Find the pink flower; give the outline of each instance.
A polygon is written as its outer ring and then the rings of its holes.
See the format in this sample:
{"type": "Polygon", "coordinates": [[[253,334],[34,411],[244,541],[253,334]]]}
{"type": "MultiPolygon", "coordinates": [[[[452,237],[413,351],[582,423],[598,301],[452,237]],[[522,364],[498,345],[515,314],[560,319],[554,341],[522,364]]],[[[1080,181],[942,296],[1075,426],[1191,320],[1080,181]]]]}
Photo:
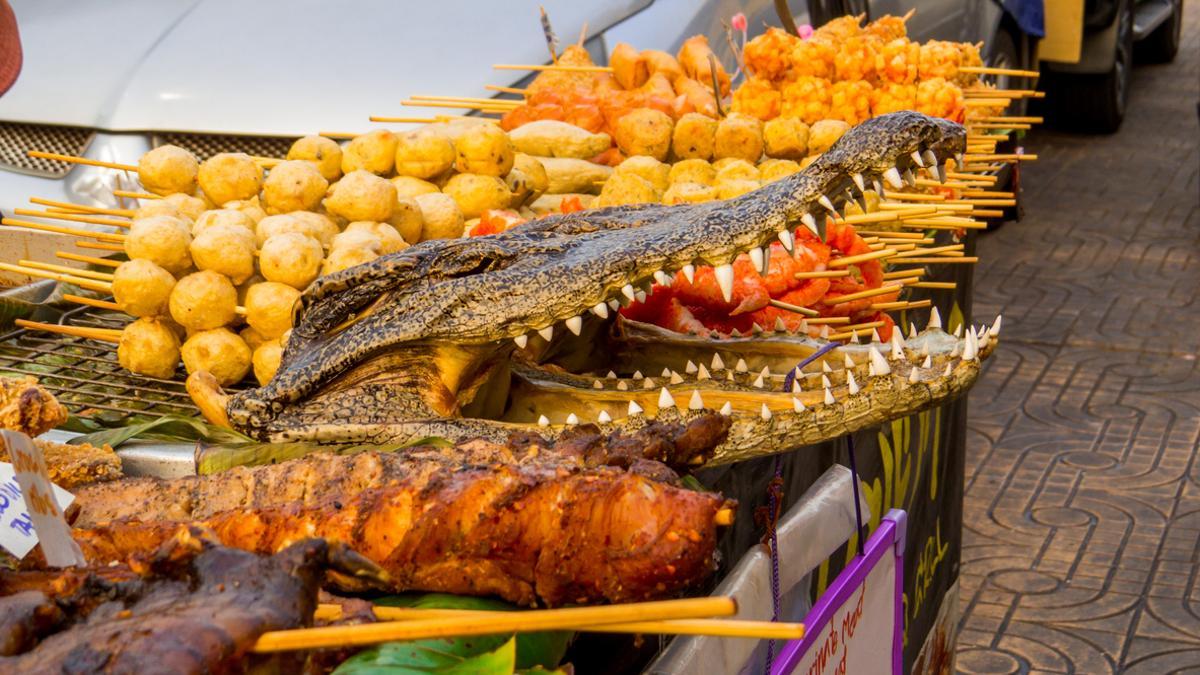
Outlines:
{"type": "Polygon", "coordinates": [[[804,24],[798,27],[799,38],[807,40],[813,36],[814,30],[812,26],[808,24],[804,24]]]}
{"type": "Polygon", "coordinates": [[[744,33],[747,29],[747,20],[744,13],[737,13],[732,17],[731,22],[732,28],[737,31],[744,33]]]}

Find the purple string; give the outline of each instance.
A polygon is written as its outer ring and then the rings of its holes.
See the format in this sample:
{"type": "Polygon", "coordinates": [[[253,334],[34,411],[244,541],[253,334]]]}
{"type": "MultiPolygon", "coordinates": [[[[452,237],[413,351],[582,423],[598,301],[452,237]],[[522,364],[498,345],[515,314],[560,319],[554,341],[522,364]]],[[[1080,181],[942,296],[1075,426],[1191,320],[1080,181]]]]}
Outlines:
{"type": "Polygon", "coordinates": [[[842,346],[841,343],[833,342],[829,342],[811,355],[799,362],[797,366],[790,370],[785,377],[783,385],[783,391],[787,393],[791,391],[796,372],[800,371],[801,369],[835,348],[842,346]]]}
{"type": "Polygon", "coordinates": [[[859,476],[856,465],[855,450],[852,434],[846,436],[847,442],[850,468],[852,473],[852,485],[858,538],[857,539],[857,550],[858,556],[864,556],[865,536],[866,535],[862,517],[859,493],[859,476]]]}

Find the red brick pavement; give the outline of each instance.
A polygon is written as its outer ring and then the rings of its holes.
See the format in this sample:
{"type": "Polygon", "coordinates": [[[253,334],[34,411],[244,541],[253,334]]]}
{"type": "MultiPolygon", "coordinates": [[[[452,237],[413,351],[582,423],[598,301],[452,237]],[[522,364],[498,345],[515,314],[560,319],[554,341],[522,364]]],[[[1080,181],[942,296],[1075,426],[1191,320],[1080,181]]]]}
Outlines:
{"type": "Polygon", "coordinates": [[[977,322],[1004,314],[1002,344],[971,395],[962,576],[963,619],[956,667],[963,673],[1200,673],[1200,468],[1195,457],[1200,435],[1200,191],[1200,133],[1196,107],[1200,97],[1200,1],[1186,5],[1183,48],[1174,64],[1136,68],[1129,115],[1119,134],[1100,138],[1035,131],[1027,145],[1044,158],[1022,176],[1028,217],[981,238],[974,313],[977,322]]]}

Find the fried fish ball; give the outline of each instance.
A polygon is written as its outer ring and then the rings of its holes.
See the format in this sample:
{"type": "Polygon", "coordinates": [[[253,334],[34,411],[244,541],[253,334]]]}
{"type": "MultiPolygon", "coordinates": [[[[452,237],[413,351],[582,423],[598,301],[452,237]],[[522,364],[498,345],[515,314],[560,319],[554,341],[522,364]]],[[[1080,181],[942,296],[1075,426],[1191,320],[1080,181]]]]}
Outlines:
{"type": "Polygon", "coordinates": [[[763,122],[757,118],[741,113],[732,113],[719,122],[715,136],[714,149],[714,156],[718,158],[730,157],[744,159],[750,162],[757,162],[763,153],[763,122]]]}
{"type": "Polygon", "coordinates": [[[175,145],[162,145],[142,155],[138,163],[138,176],[141,183],[147,191],[163,196],[175,193],[190,193],[196,188],[199,163],[193,154],[175,145]]]}
{"type": "Polygon", "coordinates": [[[318,276],[324,255],[320,243],[310,236],[296,232],[285,232],[268,237],[260,250],[259,264],[262,275],[269,281],[276,281],[303,290],[318,276]]]}
{"type": "Polygon", "coordinates": [[[208,159],[200,165],[198,176],[199,184],[204,193],[214,204],[221,205],[234,200],[247,200],[257,196],[263,184],[263,169],[246,153],[220,153],[208,159]]]}
{"type": "Polygon", "coordinates": [[[510,194],[510,199],[508,204],[508,208],[515,209],[530,201],[534,198],[534,193],[532,179],[519,169],[513,168],[503,179],[505,184],[510,194]]]}
{"type": "Polygon", "coordinates": [[[414,198],[422,214],[423,224],[421,234],[421,242],[433,239],[454,238],[462,237],[465,219],[456,201],[448,195],[440,193],[419,195],[414,198]]]}
{"type": "Polygon", "coordinates": [[[521,153],[515,154],[513,170],[518,170],[529,179],[529,183],[532,193],[527,202],[535,200],[545,194],[549,187],[549,177],[545,167],[540,160],[535,157],[521,153]]]}
{"type": "Polygon", "coordinates": [[[455,145],[444,135],[425,129],[405,133],[399,136],[395,152],[395,169],[397,174],[422,179],[432,178],[445,173],[453,167],[456,157],[455,145]]]}
{"type": "Polygon", "coordinates": [[[151,317],[165,315],[168,310],[168,304],[171,292],[176,282],[175,277],[168,271],[147,259],[133,259],[122,263],[113,271],[112,292],[115,301],[125,313],[135,317],[151,317]]]}
{"type": "Polygon", "coordinates": [[[330,184],[312,162],[295,160],[281,162],[271,169],[263,184],[262,201],[267,213],[274,214],[313,210],[318,207],[330,184]]]}
{"type": "Polygon", "coordinates": [[[507,208],[512,198],[512,194],[504,180],[496,176],[465,173],[453,175],[443,188],[443,193],[454,199],[465,218],[477,218],[486,210],[507,208]]]}
{"type": "Polygon", "coordinates": [[[238,334],[252,351],[256,349],[263,344],[271,340],[262,335],[252,327],[248,325],[238,332],[238,334]]]}
{"type": "Polygon", "coordinates": [[[673,184],[680,183],[695,183],[708,186],[714,182],[716,175],[716,171],[706,159],[692,158],[679,161],[671,166],[668,174],[669,182],[673,184]]]}
{"type": "Polygon", "coordinates": [[[864,211],[858,200],[847,200],[843,215],[860,215],[864,213],[872,213],[879,211],[880,195],[873,190],[867,190],[863,192],[861,199],[866,205],[866,211],[864,211]]]}
{"type": "Polygon", "coordinates": [[[233,284],[241,284],[255,274],[255,235],[247,228],[242,225],[228,224],[219,224],[204,229],[191,241],[190,252],[195,266],[201,270],[210,270],[229,277],[233,284]]]}
{"type": "Polygon", "coordinates": [[[269,216],[263,218],[257,225],[255,229],[256,239],[256,244],[260,249],[269,238],[275,235],[288,232],[294,232],[312,236],[307,225],[299,219],[294,217],[294,213],[269,216]]]}
{"type": "Polygon", "coordinates": [[[759,181],[746,179],[735,179],[719,180],[715,187],[718,192],[718,198],[723,200],[734,198],[758,189],[761,185],[759,181]]]}
{"type": "Polygon", "coordinates": [[[718,127],[718,121],[698,113],[688,113],[680,117],[674,128],[672,142],[672,149],[675,156],[680,159],[700,159],[707,160],[713,156],[716,132],[718,127]]]}
{"type": "Polygon", "coordinates": [[[671,147],[674,124],[670,116],[658,110],[649,108],[637,108],[618,118],[614,132],[616,142],[622,153],[628,156],[639,155],[647,155],[664,162],[671,147]]]}
{"type": "Polygon", "coordinates": [[[339,144],[331,138],[320,136],[306,136],[295,141],[289,149],[286,159],[312,162],[325,180],[331,182],[335,181],[342,176],[341,166],[343,157],[343,153],[339,144]]]}
{"type": "Polygon", "coordinates": [[[454,140],[456,170],[462,173],[469,173],[499,177],[506,175],[512,169],[515,158],[515,149],[507,134],[496,125],[487,124],[474,127],[454,140]]]}
{"type": "Polygon", "coordinates": [[[760,164],[758,168],[759,169],[760,179],[764,184],[775,181],[801,171],[799,163],[793,160],[783,159],[768,159],[760,164]]]}
{"type": "Polygon", "coordinates": [[[288,285],[276,282],[267,281],[250,286],[246,291],[245,302],[246,322],[263,338],[268,340],[276,338],[292,327],[294,306],[301,296],[300,291],[288,285]]]}
{"type": "Polygon", "coordinates": [[[168,216],[154,216],[133,221],[124,243],[124,251],[130,259],[144,258],[151,261],[173,274],[179,275],[192,267],[192,261],[188,250],[191,242],[191,236],[187,224],[179,218],[168,216]]]}
{"type": "Polygon", "coordinates": [[[180,360],[180,344],[178,336],[163,320],[146,317],[132,322],[123,329],[117,347],[118,363],[127,370],[133,373],[161,379],[169,379],[174,375],[180,360]]]}
{"type": "Polygon", "coordinates": [[[325,208],[332,214],[351,222],[363,220],[378,222],[387,221],[391,216],[397,201],[396,188],[391,182],[365,170],[353,170],[329,188],[329,193],[324,202],[325,208]]]}
{"type": "Polygon", "coordinates": [[[659,193],[663,192],[670,186],[670,166],[652,157],[646,156],[634,156],[626,159],[614,169],[614,174],[629,174],[636,175],[650,182],[659,193]]]}
{"type": "Polygon", "coordinates": [[[662,195],[662,203],[672,205],[686,203],[697,203],[711,201],[718,198],[718,190],[713,186],[692,182],[675,182],[662,195]]]}
{"type": "Polygon", "coordinates": [[[809,137],[809,155],[818,155],[825,152],[850,129],[850,125],[841,120],[826,119],[818,121],[811,126],[809,137]]]}
{"type": "Polygon", "coordinates": [[[410,176],[397,176],[389,179],[395,188],[399,199],[411,198],[423,194],[435,193],[440,191],[437,185],[428,181],[410,176]]]}
{"type": "Polygon", "coordinates": [[[187,217],[182,215],[176,207],[175,204],[164,199],[156,199],[150,200],[142,200],[142,203],[134,211],[131,219],[135,221],[156,216],[168,216],[183,219],[187,219],[187,217]]]}
{"type": "MultiPolygon", "coordinates": [[[[414,244],[420,241],[424,223],[422,211],[414,198],[399,198],[391,217],[386,223],[395,229],[406,245],[414,244]]],[[[359,222],[369,222],[367,221],[355,221],[359,222]]]]}
{"type": "Polygon", "coordinates": [[[662,193],[649,181],[635,174],[615,174],[605,183],[595,205],[599,207],[658,202],[661,198],[662,193]]]}
{"type": "Polygon", "coordinates": [[[175,285],[169,297],[169,309],[171,317],[188,331],[206,330],[220,327],[232,322],[236,316],[237,302],[237,291],[230,279],[219,273],[209,270],[204,270],[182,277],[175,285]]]}
{"type": "Polygon", "coordinates": [[[191,226],[191,233],[194,238],[208,228],[220,225],[235,226],[244,228],[253,233],[256,225],[255,221],[244,212],[230,208],[208,210],[202,213],[191,226]]]}
{"type": "Polygon", "coordinates": [[[381,238],[369,230],[357,229],[358,230],[343,232],[335,237],[331,251],[355,248],[363,248],[372,251],[377,254],[381,254],[383,245],[381,238]]]}
{"type": "Polygon", "coordinates": [[[396,135],[390,131],[381,129],[357,136],[346,145],[343,151],[341,165],[342,173],[347,174],[361,170],[382,176],[391,173],[394,169],[398,139],[396,135]]]}
{"type": "Polygon", "coordinates": [[[162,201],[173,205],[178,213],[191,221],[195,221],[202,214],[213,207],[203,199],[192,195],[181,193],[176,193],[164,197],[162,201]]]}
{"type": "Polygon", "coordinates": [[[226,203],[221,207],[224,209],[236,210],[243,213],[251,219],[255,225],[267,215],[263,209],[257,196],[245,200],[236,200],[226,203]]]}
{"type": "Polygon", "coordinates": [[[714,163],[713,167],[716,171],[715,182],[733,180],[760,180],[760,173],[757,167],[744,159],[734,158],[725,158],[714,163]]]}
{"type": "Polygon", "coordinates": [[[217,328],[194,333],[184,343],[181,349],[182,360],[189,374],[201,371],[210,372],[221,386],[229,386],[240,382],[250,370],[252,357],[251,349],[239,336],[226,328],[217,328]]]}
{"type": "Polygon", "coordinates": [[[763,133],[765,153],[768,157],[782,159],[800,159],[808,155],[809,126],[799,119],[792,117],[781,117],[769,121],[764,124],[763,133]]]}
{"type": "Polygon", "coordinates": [[[378,253],[370,248],[358,247],[334,249],[325,261],[321,271],[322,276],[334,273],[351,267],[369,262],[379,257],[378,253]]]}
{"type": "Polygon", "coordinates": [[[304,232],[318,241],[323,248],[328,248],[334,238],[340,230],[337,223],[328,216],[312,211],[296,211],[289,214],[304,226],[304,232]]]}
{"type": "MultiPolygon", "coordinates": [[[[364,221],[349,223],[346,228],[338,237],[343,237],[351,234],[360,232],[369,234],[377,239],[380,243],[380,254],[389,254],[407,248],[409,245],[396,228],[389,224],[364,221]]],[[[338,248],[339,240],[336,236],[333,241],[333,248],[338,248]]]]}
{"type": "Polygon", "coordinates": [[[260,386],[265,386],[273,377],[280,365],[283,351],[283,347],[278,340],[270,340],[260,345],[253,350],[252,361],[253,372],[260,386]]]}

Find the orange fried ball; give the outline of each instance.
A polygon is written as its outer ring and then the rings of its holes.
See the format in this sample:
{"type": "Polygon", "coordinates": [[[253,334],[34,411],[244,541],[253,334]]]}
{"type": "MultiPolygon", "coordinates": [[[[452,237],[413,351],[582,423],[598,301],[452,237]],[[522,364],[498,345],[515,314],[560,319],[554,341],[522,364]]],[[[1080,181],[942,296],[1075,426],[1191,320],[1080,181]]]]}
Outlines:
{"type": "Polygon", "coordinates": [[[782,102],[781,94],[770,81],[765,79],[751,78],[733,92],[732,111],[752,116],[764,121],[770,120],[779,116],[782,102]]]}
{"type": "Polygon", "coordinates": [[[867,81],[842,81],[834,83],[831,88],[830,109],[829,116],[834,119],[840,119],[853,126],[862,122],[871,117],[871,102],[874,89],[867,81]]]}
{"type": "Polygon", "coordinates": [[[829,116],[829,110],[831,95],[831,86],[829,80],[813,77],[803,76],[784,86],[782,93],[781,115],[785,117],[796,117],[810,125],[829,116]]]}

